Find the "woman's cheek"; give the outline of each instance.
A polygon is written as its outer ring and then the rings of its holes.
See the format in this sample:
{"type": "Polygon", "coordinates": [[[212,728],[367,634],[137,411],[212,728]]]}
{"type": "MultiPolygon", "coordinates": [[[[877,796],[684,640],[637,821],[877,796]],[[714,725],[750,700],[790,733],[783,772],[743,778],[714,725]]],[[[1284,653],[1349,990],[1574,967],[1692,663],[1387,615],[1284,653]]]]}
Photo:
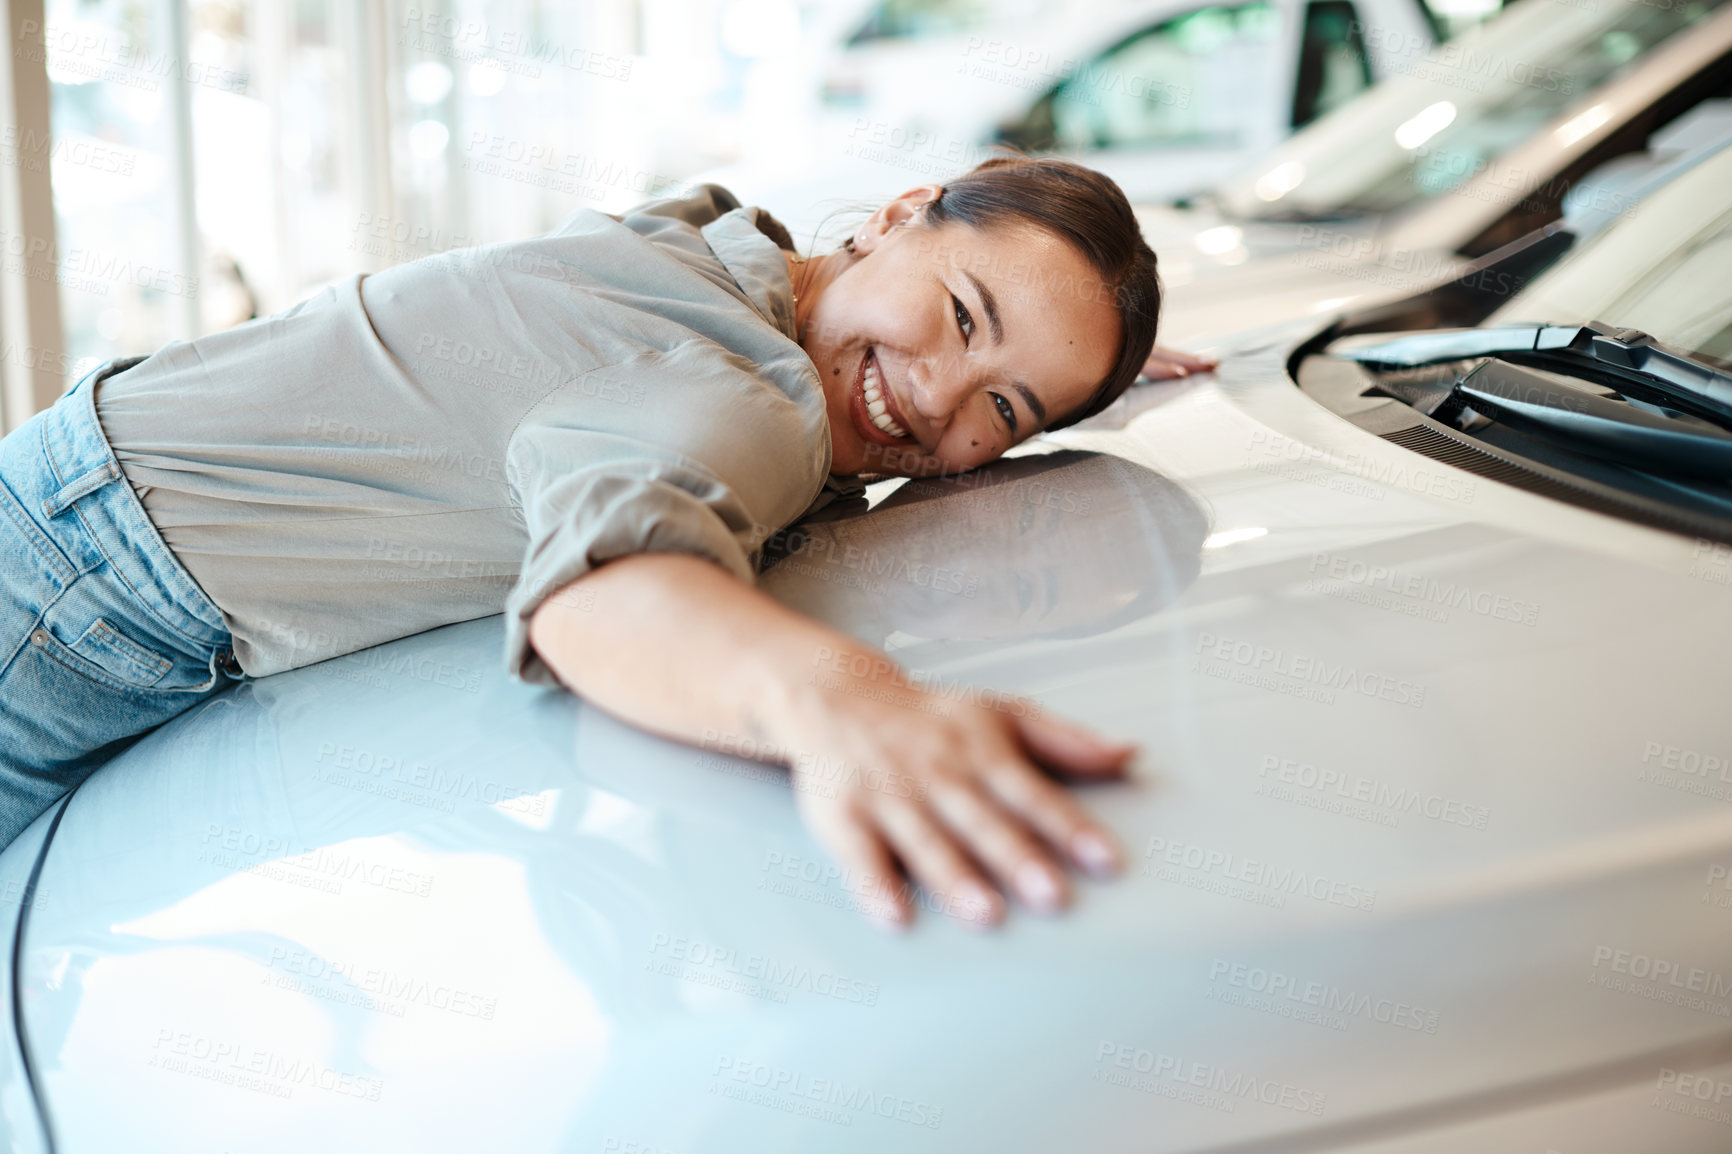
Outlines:
{"type": "Polygon", "coordinates": [[[979,434],[966,434],[955,439],[955,443],[940,445],[940,454],[950,471],[962,471],[986,464],[998,458],[1005,451],[1002,442],[997,438],[979,434]]]}

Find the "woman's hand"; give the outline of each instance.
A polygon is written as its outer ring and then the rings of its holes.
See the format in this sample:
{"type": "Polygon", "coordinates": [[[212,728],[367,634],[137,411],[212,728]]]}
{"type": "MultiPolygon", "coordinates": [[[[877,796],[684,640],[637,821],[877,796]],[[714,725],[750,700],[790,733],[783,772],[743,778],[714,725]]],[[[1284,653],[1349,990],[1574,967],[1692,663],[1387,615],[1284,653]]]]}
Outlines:
{"type": "Polygon", "coordinates": [[[1210,371],[1218,367],[1219,360],[1212,357],[1190,354],[1156,345],[1145,362],[1141,375],[1149,380],[1162,380],[1188,377],[1192,374],[1210,371]]]}
{"type": "Polygon", "coordinates": [[[1061,862],[1070,862],[1097,876],[1111,876],[1124,862],[1116,839],[1039,766],[1088,779],[1120,776],[1135,748],[1103,740],[1073,726],[1040,716],[1037,705],[1020,699],[1002,700],[995,709],[914,689],[882,655],[866,652],[830,668],[870,665],[876,677],[825,676],[777,735],[792,752],[795,793],[805,823],[847,871],[844,883],[864,913],[881,924],[898,927],[911,919],[915,902],[895,863],[926,890],[923,904],[975,925],[992,925],[1004,917],[1003,890],[1039,912],[1057,912],[1069,902],[1069,884],[1061,862]]]}
{"type": "Polygon", "coordinates": [[[1101,876],[1116,872],[1123,857],[1115,839],[1039,767],[1099,779],[1121,774],[1134,750],[1039,714],[1034,702],[994,696],[992,706],[916,687],[888,657],[773,600],[705,559],[679,554],[639,554],[610,562],[580,578],[537,608],[529,626],[533,646],[564,683],[599,707],[649,730],[695,744],[715,734],[749,735],[762,746],[786,751],[799,805],[809,828],[851,874],[850,888],[869,917],[894,926],[908,921],[914,905],[896,863],[928,890],[929,904],[976,924],[991,924],[1003,916],[1004,901],[982,873],[1038,911],[1057,911],[1069,900],[1063,859],[1101,876]]]}

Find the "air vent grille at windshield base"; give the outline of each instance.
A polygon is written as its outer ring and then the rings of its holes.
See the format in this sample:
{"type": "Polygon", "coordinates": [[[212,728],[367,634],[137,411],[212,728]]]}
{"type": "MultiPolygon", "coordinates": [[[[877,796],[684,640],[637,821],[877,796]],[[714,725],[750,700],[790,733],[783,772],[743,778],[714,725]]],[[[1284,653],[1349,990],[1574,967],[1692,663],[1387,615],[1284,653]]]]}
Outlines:
{"type": "Polygon", "coordinates": [[[1499,482],[1600,513],[1631,520],[1684,535],[1732,542],[1732,527],[1712,518],[1698,517],[1635,497],[1625,498],[1615,490],[1600,486],[1586,487],[1541,472],[1448,435],[1429,424],[1416,424],[1380,434],[1385,440],[1438,461],[1499,482]]]}

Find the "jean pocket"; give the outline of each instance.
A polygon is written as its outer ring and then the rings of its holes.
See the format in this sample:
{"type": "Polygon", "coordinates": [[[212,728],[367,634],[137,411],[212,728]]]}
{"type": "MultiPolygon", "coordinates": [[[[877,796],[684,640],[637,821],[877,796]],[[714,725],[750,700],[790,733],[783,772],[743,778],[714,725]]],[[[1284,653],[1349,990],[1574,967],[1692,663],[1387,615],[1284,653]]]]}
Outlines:
{"type": "Polygon", "coordinates": [[[130,685],[146,689],[155,685],[173,668],[173,660],[141,645],[122,634],[105,618],[97,617],[70,649],[130,685]]]}
{"type": "Polygon", "coordinates": [[[141,645],[120,633],[107,619],[98,616],[74,643],[66,645],[53,636],[45,626],[39,626],[32,632],[30,641],[58,663],[88,679],[115,689],[148,691],[158,684],[173,667],[172,660],[141,645]]]}

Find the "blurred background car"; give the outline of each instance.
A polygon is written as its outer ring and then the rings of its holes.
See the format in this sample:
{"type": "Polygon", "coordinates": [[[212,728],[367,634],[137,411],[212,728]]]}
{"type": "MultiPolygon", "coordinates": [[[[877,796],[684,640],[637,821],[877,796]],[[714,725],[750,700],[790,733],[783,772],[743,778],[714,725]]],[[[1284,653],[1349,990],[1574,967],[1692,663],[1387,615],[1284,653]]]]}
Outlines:
{"type": "Polygon", "coordinates": [[[1565,7],[1519,4],[1285,143],[1264,160],[1188,207],[1146,207],[1138,213],[1173,290],[1162,339],[1186,345],[1250,326],[1392,299],[1466,271],[1472,262],[1561,217],[1578,236],[1632,207],[1675,166],[1693,165],[1732,135],[1732,12],[1714,0],[1686,5],[1565,7]]]}
{"type": "Polygon", "coordinates": [[[1262,156],[1285,136],[1423,56],[1436,36],[1437,18],[1418,0],[1271,0],[1210,4],[1186,0],[1025,4],[997,6],[879,0],[831,55],[822,82],[823,114],[815,150],[789,150],[705,174],[749,198],[777,206],[802,242],[820,233],[823,215],[841,206],[887,199],[915,183],[946,178],[987,157],[999,141],[1040,152],[1061,152],[1113,176],[1135,202],[1168,199],[1207,188],[1262,156]]]}
{"type": "Polygon", "coordinates": [[[1732,1069],[1732,760],[1720,668],[1732,635],[1732,507],[1723,463],[1732,435],[1732,150],[1721,150],[1673,178],[1513,294],[1447,289],[1249,340],[1212,375],[1136,388],[1116,406],[981,473],[873,488],[869,511],[790,533],[762,583],[777,596],[895,654],[930,690],[961,701],[1006,691],[1143,745],[1136,779],[1082,794],[1133,851],[1126,878],[1084,886],[1067,918],[1016,916],[994,936],[943,919],[944,895],[922,893],[914,931],[885,937],[848,907],[868,883],[833,866],[798,822],[788,779],[737,733],[682,747],[620,724],[568,695],[504,678],[497,617],[457,625],[235,687],[128,749],[0,854],[11,949],[0,949],[0,985],[11,997],[0,1054],[0,1108],[15,1150],[108,1151],[635,1151],[1250,1151],[1441,1154],[1472,1150],[1723,1152],[1732,1069]]]}

